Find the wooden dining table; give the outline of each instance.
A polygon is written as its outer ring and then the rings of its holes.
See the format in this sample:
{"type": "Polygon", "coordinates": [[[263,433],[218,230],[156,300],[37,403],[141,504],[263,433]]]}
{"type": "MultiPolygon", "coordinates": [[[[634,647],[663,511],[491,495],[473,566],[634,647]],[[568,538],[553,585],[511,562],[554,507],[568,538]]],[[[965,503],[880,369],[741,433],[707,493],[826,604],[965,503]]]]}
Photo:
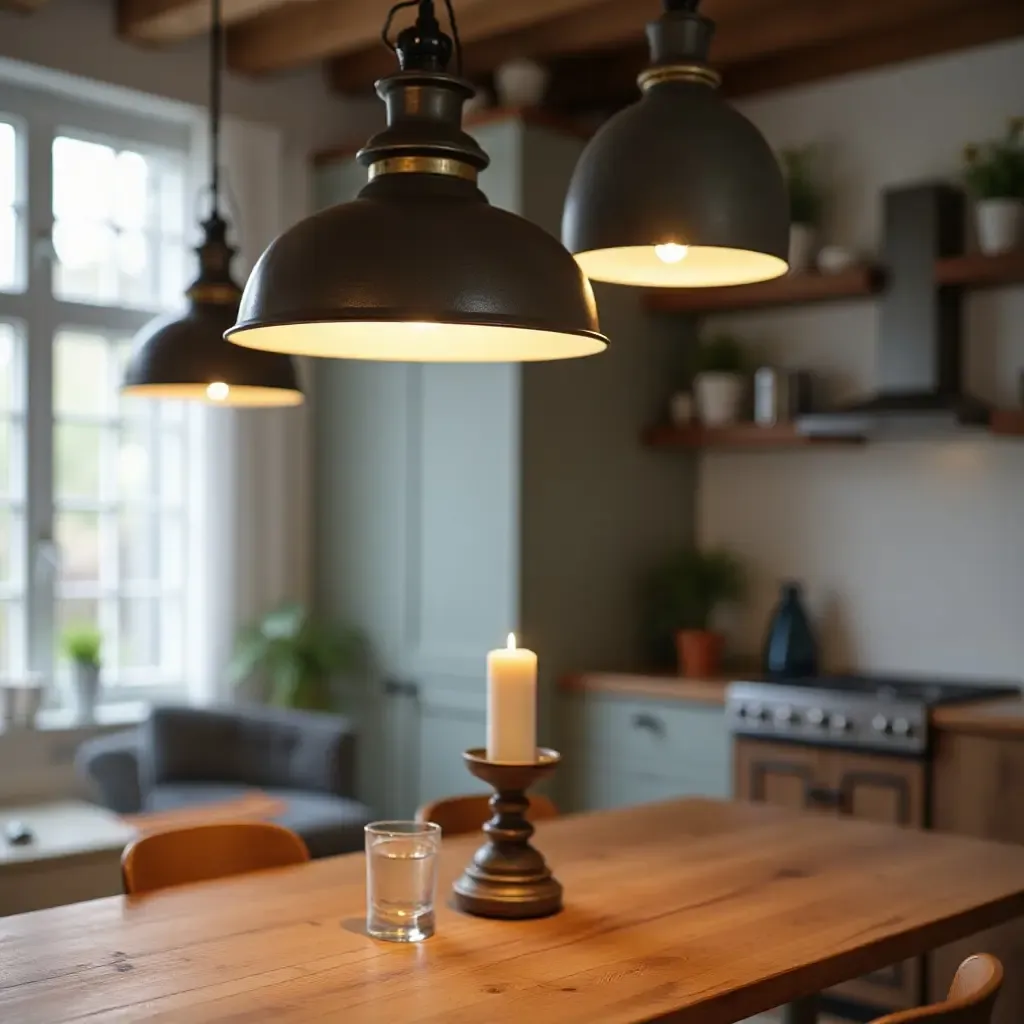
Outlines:
{"type": "Polygon", "coordinates": [[[566,817],[539,824],[535,841],[565,887],[565,910],[550,918],[516,922],[469,917],[448,906],[449,889],[479,840],[471,835],[442,842],[436,936],[415,946],[379,942],[365,935],[365,861],[360,853],[175,889],[142,898],[114,897],[0,920],[0,1020],[5,1024],[59,1024],[70,1021],[279,1022],[485,1022],[489,1024],[662,1021],[726,1024],[790,1002],[797,1017],[811,1017],[815,992],[1024,914],[1024,855],[1019,848],[947,835],[797,813],[760,805],[689,799],[566,817]]]}

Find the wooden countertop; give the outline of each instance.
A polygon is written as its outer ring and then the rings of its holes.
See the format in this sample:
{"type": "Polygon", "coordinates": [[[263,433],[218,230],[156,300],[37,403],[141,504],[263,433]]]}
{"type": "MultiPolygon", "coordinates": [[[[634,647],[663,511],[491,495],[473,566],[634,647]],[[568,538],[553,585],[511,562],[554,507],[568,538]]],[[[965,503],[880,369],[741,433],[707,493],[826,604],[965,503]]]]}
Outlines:
{"type": "Polygon", "coordinates": [[[1013,846],[847,819],[803,815],[771,806],[701,800],[680,800],[621,810],[565,817],[539,824],[536,841],[565,887],[567,908],[555,917],[520,923],[462,916],[447,905],[449,887],[481,839],[476,834],[443,841],[436,937],[412,947],[373,941],[364,934],[365,866],[361,853],[174,889],[141,898],[117,897],[4,919],[0,1014],[5,1024],[100,1019],[221,1024],[242,1020],[379,1022],[384,1016],[410,1024],[517,1024],[521,1021],[620,1024],[669,1017],[719,1024],[755,1014],[1024,914],[1024,860],[1013,846]]]}
{"type": "Polygon", "coordinates": [[[932,712],[932,723],[938,730],[1024,739],[1024,698],[1011,697],[939,707],[932,712]]]}
{"type": "Polygon", "coordinates": [[[735,677],[700,679],[685,678],[670,674],[649,674],[620,672],[584,672],[566,675],[560,681],[561,689],[571,692],[590,692],[651,699],[688,702],[724,706],[727,687],[735,677]]]}

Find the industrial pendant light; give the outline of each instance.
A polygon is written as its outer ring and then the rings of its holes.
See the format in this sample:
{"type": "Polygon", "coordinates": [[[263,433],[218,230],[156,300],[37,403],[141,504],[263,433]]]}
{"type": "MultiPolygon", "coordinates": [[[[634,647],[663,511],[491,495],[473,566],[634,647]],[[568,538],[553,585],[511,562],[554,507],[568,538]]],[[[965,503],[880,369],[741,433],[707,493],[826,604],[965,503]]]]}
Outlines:
{"type": "Polygon", "coordinates": [[[136,336],[134,350],[124,376],[122,395],[200,401],[215,405],[246,406],[289,406],[303,402],[293,361],[288,356],[243,350],[225,341],[224,332],[235,322],[241,290],[231,276],[230,263],[235,250],[227,244],[227,224],[219,212],[219,186],[220,78],[223,30],[219,0],[212,0],[210,100],[211,213],[203,225],[204,239],[198,250],[200,274],[186,293],[189,303],[187,311],[162,317],[146,325],[136,336]]]}
{"type": "Polygon", "coordinates": [[[664,0],[664,14],[647,28],[652,63],[638,78],[643,98],[609,120],[590,141],[577,164],[567,196],[563,219],[563,241],[591,279],[640,286],[689,287],[733,285],[775,278],[787,271],[788,233],[788,200],[782,173],[771,150],[756,128],[718,95],[719,76],[706,63],[715,24],[697,12],[698,0],[664,0]]]}
{"type": "MultiPolygon", "coordinates": [[[[276,352],[387,361],[452,362],[537,361],[582,356],[603,351],[591,286],[575,262],[557,240],[528,221],[490,206],[475,182],[489,158],[461,126],[462,105],[475,92],[469,83],[446,72],[454,45],[440,29],[430,0],[405,0],[391,9],[383,33],[384,41],[398,54],[401,71],[377,82],[377,92],[387,106],[387,126],[357,154],[370,179],[355,200],[308,217],[274,241],[256,265],[245,288],[237,322],[227,337],[240,345],[276,352]],[[400,32],[395,46],[387,39],[391,20],[398,8],[418,6],[417,24],[400,32]]],[[[446,0],[457,55],[460,49],[450,0],[446,0]]]]}

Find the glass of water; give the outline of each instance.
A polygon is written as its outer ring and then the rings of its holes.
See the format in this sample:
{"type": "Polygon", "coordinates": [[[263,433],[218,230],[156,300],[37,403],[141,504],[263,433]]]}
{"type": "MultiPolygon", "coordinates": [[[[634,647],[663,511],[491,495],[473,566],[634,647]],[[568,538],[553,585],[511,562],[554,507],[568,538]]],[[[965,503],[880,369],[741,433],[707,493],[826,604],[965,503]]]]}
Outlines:
{"type": "Polygon", "coordinates": [[[435,928],[434,906],[437,878],[437,864],[441,835],[441,827],[435,823],[408,821],[383,821],[365,825],[367,876],[367,932],[375,938],[399,942],[416,942],[433,936],[435,928]]]}

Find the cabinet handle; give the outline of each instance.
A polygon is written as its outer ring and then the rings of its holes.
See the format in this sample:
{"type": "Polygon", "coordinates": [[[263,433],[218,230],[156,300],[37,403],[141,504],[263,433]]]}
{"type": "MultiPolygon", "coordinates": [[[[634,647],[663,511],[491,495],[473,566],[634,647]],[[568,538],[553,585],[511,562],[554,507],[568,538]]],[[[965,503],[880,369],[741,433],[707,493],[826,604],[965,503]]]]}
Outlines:
{"type": "Polygon", "coordinates": [[[393,679],[387,679],[384,684],[384,693],[389,696],[418,697],[419,691],[418,685],[414,682],[404,681],[393,679]]]}
{"type": "Polygon", "coordinates": [[[808,783],[805,787],[805,805],[841,809],[844,801],[844,795],[841,789],[813,783],[808,783]]]}
{"type": "Polygon", "coordinates": [[[648,731],[654,735],[663,735],[666,731],[663,721],[656,716],[649,713],[638,713],[633,715],[632,720],[633,727],[640,730],[648,731]]]}

